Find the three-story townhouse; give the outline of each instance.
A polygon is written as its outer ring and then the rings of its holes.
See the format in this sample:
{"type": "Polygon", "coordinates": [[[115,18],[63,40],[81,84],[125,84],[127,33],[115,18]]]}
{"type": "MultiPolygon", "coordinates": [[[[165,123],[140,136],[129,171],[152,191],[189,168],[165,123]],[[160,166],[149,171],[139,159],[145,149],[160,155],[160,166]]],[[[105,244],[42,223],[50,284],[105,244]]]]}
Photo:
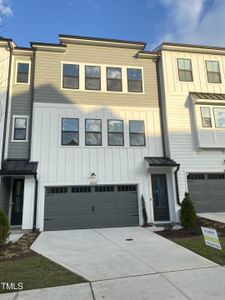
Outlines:
{"type": "Polygon", "coordinates": [[[143,210],[146,210],[148,223],[167,222],[176,221],[175,207],[177,163],[165,155],[164,144],[161,132],[161,127],[156,63],[159,54],[145,51],[145,43],[138,42],[60,35],[60,44],[31,43],[31,48],[14,47],[13,56],[10,96],[10,108],[8,112],[8,121],[4,162],[0,173],[3,178],[10,178],[11,182],[9,197],[5,197],[4,202],[9,208],[8,212],[12,225],[20,225],[24,229],[37,228],[41,230],[48,230],[139,225],[143,224],[143,210]]]}
{"type": "MultiPolygon", "coordinates": [[[[198,213],[225,212],[225,48],[190,45],[171,43],[164,43],[155,50],[160,56],[158,64],[162,97],[163,119],[166,144],[166,153],[181,164],[178,174],[180,201],[182,201],[185,192],[188,190],[198,213]]],[[[177,216],[180,205],[176,205],[177,216]]]]}

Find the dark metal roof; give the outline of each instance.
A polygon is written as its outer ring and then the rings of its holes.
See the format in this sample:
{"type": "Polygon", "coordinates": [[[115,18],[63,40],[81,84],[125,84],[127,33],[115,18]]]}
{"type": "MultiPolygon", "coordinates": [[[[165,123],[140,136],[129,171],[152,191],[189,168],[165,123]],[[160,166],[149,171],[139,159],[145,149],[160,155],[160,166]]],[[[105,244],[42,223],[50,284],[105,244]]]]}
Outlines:
{"type": "Polygon", "coordinates": [[[33,175],[37,174],[37,170],[38,162],[30,162],[26,160],[12,160],[8,159],[3,161],[2,168],[0,171],[0,175],[33,175]]]}
{"type": "Polygon", "coordinates": [[[225,94],[215,93],[209,93],[193,92],[188,93],[193,97],[197,99],[212,100],[225,100],[225,94]]]}
{"type": "Polygon", "coordinates": [[[149,165],[150,166],[169,166],[174,167],[172,166],[176,166],[180,165],[173,160],[167,157],[145,157],[145,159],[149,165]]]}
{"type": "Polygon", "coordinates": [[[38,42],[30,42],[31,47],[35,46],[36,45],[45,46],[56,47],[60,47],[65,48],[68,46],[56,43],[52,43],[38,42]]]}

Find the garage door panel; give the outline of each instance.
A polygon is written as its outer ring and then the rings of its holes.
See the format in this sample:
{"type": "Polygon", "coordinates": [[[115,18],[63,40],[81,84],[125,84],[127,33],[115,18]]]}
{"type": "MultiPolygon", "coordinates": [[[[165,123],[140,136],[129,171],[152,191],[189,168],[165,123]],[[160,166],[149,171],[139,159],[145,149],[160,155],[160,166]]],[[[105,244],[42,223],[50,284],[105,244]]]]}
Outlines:
{"type": "MultiPolygon", "coordinates": [[[[51,230],[84,228],[105,227],[128,226],[134,226],[139,225],[138,205],[137,194],[134,190],[134,186],[131,187],[132,191],[126,186],[118,192],[119,187],[111,188],[113,187],[103,186],[98,189],[93,187],[89,187],[83,190],[87,190],[90,192],[70,192],[76,190],[80,191],[83,188],[69,187],[66,189],[68,193],[49,194],[52,188],[48,188],[48,193],[45,198],[45,213],[44,230],[51,230]],[[105,190],[109,190],[109,192],[105,192],[105,190]]],[[[54,189],[55,190],[61,190],[59,189],[54,189]]]]}
{"type": "Polygon", "coordinates": [[[223,179],[224,174],[190,174],[191,180],[189,178],[188,182],[189,192],[196,210],[196,211],[201,213],[212,212],[225,212],[225,179],[223,179]],[[208,179],[214,177],[216,179],[208,179]]]}

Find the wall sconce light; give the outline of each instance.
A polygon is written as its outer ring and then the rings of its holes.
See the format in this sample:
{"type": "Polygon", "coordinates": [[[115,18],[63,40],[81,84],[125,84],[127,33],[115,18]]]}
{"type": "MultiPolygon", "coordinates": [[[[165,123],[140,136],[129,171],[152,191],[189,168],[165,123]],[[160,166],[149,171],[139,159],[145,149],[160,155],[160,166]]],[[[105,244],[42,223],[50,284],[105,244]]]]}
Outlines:
{"type": "Polygon", "coordinates": [[[89,178],[90,182],[90,184],[96,184],[97,182],[97,177],[95,173],[92,173],[89,178]]]}

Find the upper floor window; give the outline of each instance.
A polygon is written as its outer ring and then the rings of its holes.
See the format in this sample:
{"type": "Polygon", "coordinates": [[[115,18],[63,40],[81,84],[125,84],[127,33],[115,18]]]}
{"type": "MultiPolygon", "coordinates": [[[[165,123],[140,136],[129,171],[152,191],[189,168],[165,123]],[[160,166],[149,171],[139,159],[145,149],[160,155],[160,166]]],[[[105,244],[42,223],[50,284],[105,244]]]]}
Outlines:
{"type": "Polygon", "coordinates": [[[121,120],[108,120],[108,145],[111,146],[123,146],[124,144],[123,124],[123,121],[121,120]]]}
{"type": "Polygon", "coordinates": [[[102,120],[96,119],[86,119],[85,126],[85,142],[86,146],[101,146],[102,144],[102,120]]]}
{"type": "Polygon", "coordinates": [[[17,83],[29,83],[29,63],[18,63],[17,66],[17,83]]]}
{"type": "Polygon", "coordinates": [[[72,89],[79,89],[79,65],[71,64],[63,64],[63,88],[72,89]]]}
{"type": "Polygon", "coordinates": [[[79,120],[75,118],[63,118],[62,121],[62,133],[61,144],[64,145],[75,146],[79,145],[79,120]]]}
{"type": "Polygon", "coordinates": [[[210,83],[221,83],[221,78],[220,73],[219,62],[217,61],[206,61],[207,76],[209,84],[210,83]]]}
{"type": "Polygon", "coordinates": [[[85,89],[88,90],[100,90],[101,88],[101,68],[98,66],[86,66],[85,69],[85,89]]]}
{"type": "Polygon", "coordinates": [[[191,60],[189,59],[184,59],[178,58],[177,61],[178,65],[178,69],[179,79],[181,81],[192,82],[193,80],[192,67],[191,60]]]}
{"type": "Polygon", "coordinates": [[[213,108],[215,123],[215,127],[220,128],[225,128],[225,108],[213,108]]]}
{"type": "Polygon", "coordinates": [[[127,70],[128,87],[128,91],[131,92],[142,92],[142,73],[141,69],[137,69],[129,68],[127,70]]]}
{"type": "Polygon", "coordinates": [[[211,107],[203,107],[199,108],[201,109],[202,127],[206,127],[207,128],[212,127],[211,113],[210,108],[211,107]]]}
{"type": "Polygon", "coordinates": [[[130,141],[130,146],[145,146],[145,134],[144,121],[135,121],[131,120],[133,121],[129,121],[130,141]]]}
{"type": "Polygon", "coordinates": [[[28,121],[28,117],[20,117],[14,116],[13,132],[13,136],[12,140],[17,141],[26,141],[27,139],[27,133],[28,121]]]}
{"type": "Polygon", "coordinates": [[[107,67],[107,90],[110,91],[122,91],[122,69],[118,67],[107,67]]]}

